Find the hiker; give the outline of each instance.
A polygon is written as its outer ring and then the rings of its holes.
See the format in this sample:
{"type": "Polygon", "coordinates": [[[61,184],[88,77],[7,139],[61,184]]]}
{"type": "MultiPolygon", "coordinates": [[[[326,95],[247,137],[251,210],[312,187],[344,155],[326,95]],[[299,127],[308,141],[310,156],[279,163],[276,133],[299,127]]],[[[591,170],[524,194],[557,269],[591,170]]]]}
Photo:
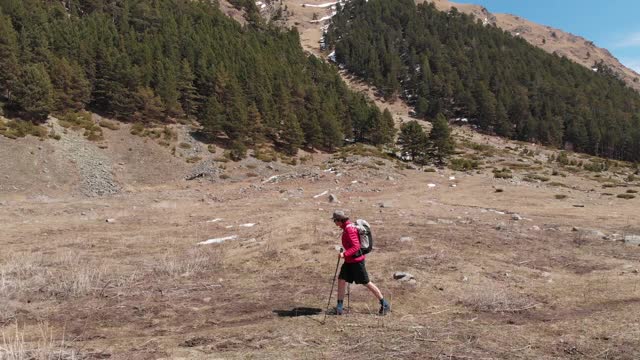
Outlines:
{"type": "Polygon", "coordinates": [[[358,229],[350,221],[343,211],[334,211],[332,219],[336,225],[342,229],[342,246],[345,250],[340,252],[339,257],[344,259],[338,278],[338,288],[336,312],[337,315],[342,315],[346,284],[347,282],[365,285],[380,302],[380,306],[379,315],[386,315],[390,310],[390,305],[384,298],[381,292],[375,284],[369,281],[368,274],[365,267],[365,255],[361,253],[358,229]]]}

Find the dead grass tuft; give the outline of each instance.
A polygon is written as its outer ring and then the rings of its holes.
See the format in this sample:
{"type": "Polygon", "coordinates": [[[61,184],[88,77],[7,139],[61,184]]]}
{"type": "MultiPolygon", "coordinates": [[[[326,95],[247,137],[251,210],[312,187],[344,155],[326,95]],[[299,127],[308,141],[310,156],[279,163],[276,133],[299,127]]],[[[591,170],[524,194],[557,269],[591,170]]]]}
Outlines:
{"type": "Polygon", "coordinates": [[[165,255],[154,264],[153,269],[153,273],[160,276],[179,277],[187,277],[203,273],[204,272],[218,269],[223,265],[224,253],[220,248],[200,247],[191,250],[186,253],[180,253],[172,252],[165,255]]]}
{"type": "Polygon", "coordinates": [[[25,333],[21,331],[17,323],[13,329],[1,332],[0,353],[0,359],[5,360],[20,360],[24,359],[37,360],[72,360],[81,359],[77,351],[69,348],[65,341],[64,336],[60,339],[56,339],[53,328],[44,322],[39,324],[39,332],[37,341],[25,342],[25,333]]]}
{"type": "Polygon", "coordinates": [[[467,290],[465,295],[459,300],[459,303],[470,308],[474,311],[480,312],[503,313],[516,313],[525,311],[534,308],[537,304],[526,296],[519,294],[512,293],[502,288],[495,286],[489,285],[481,287],[480,286],[467,290]]]}

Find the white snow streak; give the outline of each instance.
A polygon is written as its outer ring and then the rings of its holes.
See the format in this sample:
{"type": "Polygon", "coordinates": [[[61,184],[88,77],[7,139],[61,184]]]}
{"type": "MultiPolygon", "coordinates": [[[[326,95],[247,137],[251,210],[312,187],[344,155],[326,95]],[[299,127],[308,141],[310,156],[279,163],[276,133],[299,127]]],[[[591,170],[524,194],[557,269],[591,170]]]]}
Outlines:
{"type": "Polygon", "coordinates": [[[235,235],[231,235],[233,236],[229,236],[220,238],[218,238],[211,239],[204,241],[197,243],[203,245],[212,244],[217,244],[222,243],[228,240],[233,240],[237,238],[239,236],[235,235]]]}

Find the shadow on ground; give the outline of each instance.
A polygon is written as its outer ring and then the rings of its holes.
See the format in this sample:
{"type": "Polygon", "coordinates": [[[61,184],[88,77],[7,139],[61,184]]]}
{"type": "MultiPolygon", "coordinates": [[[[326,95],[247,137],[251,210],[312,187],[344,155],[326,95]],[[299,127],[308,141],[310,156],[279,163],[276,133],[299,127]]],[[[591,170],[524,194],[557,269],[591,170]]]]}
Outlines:
{"type": "Polygon", "coordinates": [[[322,309],[315,308],[301,307],[296,307],[290,310],[274,310],[272,311],[281,317],[294,317],[303,316],[316,315],[322,312],[322,309]]]}

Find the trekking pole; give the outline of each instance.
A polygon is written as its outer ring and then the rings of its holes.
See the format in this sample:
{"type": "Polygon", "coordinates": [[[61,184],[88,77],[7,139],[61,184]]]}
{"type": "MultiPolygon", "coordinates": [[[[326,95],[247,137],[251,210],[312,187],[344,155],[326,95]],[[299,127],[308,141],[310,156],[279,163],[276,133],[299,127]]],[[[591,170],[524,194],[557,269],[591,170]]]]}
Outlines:
{"type": "Polygon", "coordinates": [[[348,283],[347,286],[347,314],[350,314],[350,283],[348,283]]]}
{"type": "MultiPolygon", "coordinates": [[[[334,286],[340,261],[340,258],[338,258],[334,275],[328,301],[327,306],[322,324],[324,324],[326,320],[326,316],[329,309],[331,298],[334,286]]],[[[342,252],[342,249],[339,251],[342,252]]]]}

